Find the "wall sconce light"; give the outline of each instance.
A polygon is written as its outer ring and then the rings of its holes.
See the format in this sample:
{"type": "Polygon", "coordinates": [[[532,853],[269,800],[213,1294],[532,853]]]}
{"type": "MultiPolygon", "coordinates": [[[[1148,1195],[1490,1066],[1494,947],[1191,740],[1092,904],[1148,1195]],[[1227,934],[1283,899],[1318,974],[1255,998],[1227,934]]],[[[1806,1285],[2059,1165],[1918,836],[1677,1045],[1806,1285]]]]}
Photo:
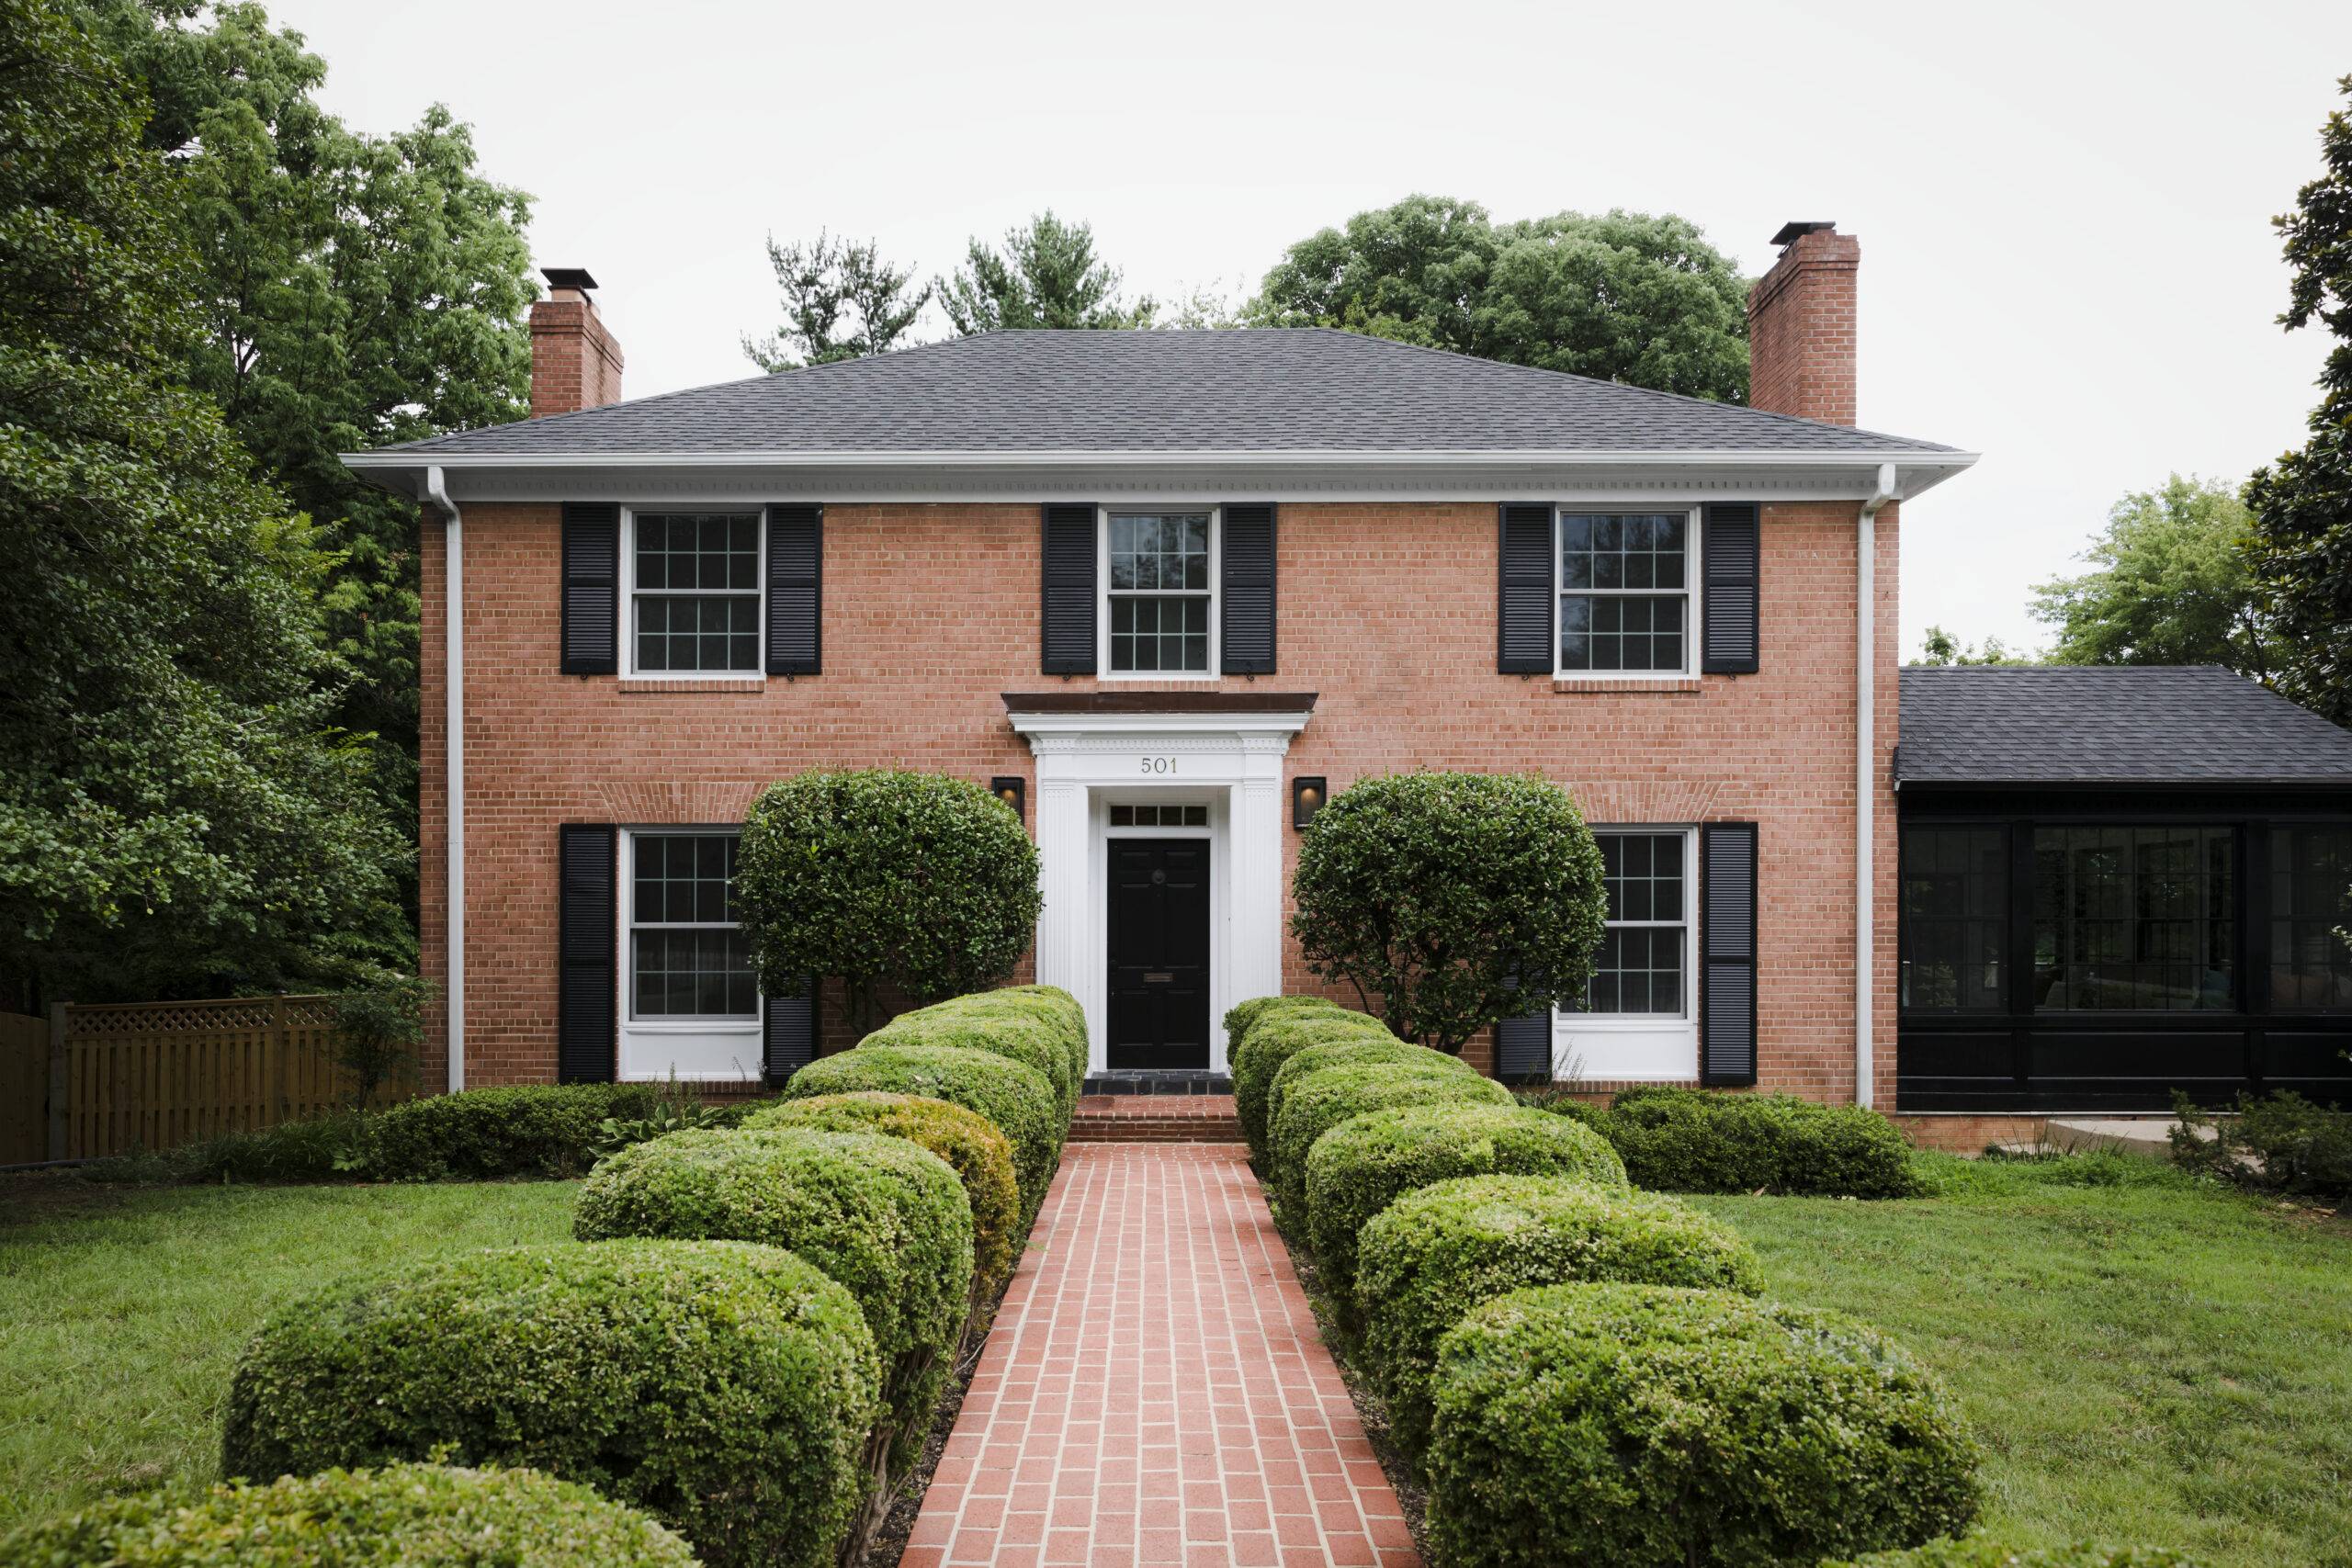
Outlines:
{"type": "Polygon", "coordinates": [[[1297,776],[1293,781],[1293,819],[1295,828],[1303,830],[1308,827],[1328,799],[1327,780],[1321,776],[1297,776]]]}
{"type": "Polygon", "coordinates": [[[1020,776],[995,776],[989,782],[990,792],[1012,811],[1016,818],[1025,822],[1025,780],[1020,776]]]}

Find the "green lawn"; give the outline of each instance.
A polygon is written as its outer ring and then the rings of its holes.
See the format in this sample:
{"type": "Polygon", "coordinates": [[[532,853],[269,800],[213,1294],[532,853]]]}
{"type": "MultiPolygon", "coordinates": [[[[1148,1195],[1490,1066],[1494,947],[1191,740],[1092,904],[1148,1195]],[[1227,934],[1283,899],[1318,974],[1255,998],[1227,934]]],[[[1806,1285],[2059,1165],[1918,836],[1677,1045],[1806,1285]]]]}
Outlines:
{"type": "Polygon", "coordinates": [[[2199,1187],[2161,1166],[2123,1161],[2035,1166],[1933,1160],[1944,1190],[1930,1200],[1878,1203],[1781,1198],[1703,1198],[1693,1201],[1737,1226],[1757,1245],[1777,1298],[1848,1311],[1895,1333],[1953,1383],[1986,1450],[1987,1522],[2037,1544],[2082,1538],[2175,1546],[2217,1565],[2335,1568],[2352,1566],[2352,1224],[2199,1187]],[[2123,1175],[2132,1186],[2066,1185],[2067,1170],[2123,1175]]]}
{"type": "Polygon", "coordinates": [[[0,1179],[0,1529],[114,1491],[142,1489],[171,1479],[209,1479],[217,1473],[220,1408],[236,1356],[253,1329],[276,1304],[322,1281],[485,1247],[567,1238],[575,1184],[555,1182],[442,1186],[95,1190],[62,1178],[0,1179]]]}

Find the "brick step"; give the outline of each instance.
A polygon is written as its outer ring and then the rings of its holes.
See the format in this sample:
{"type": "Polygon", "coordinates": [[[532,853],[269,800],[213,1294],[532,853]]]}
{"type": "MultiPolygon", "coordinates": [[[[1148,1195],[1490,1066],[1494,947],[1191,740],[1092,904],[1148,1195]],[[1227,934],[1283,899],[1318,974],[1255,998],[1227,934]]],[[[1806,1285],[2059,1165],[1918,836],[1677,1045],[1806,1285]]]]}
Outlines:
{"type": "Polygon", "coordinates": [[[1195,1143],[1224,1144],[1242,1142],[1231,1094],[1085,1095],[1080,1100],[1069,1135],[1071,1142],[1195,1143]]]}

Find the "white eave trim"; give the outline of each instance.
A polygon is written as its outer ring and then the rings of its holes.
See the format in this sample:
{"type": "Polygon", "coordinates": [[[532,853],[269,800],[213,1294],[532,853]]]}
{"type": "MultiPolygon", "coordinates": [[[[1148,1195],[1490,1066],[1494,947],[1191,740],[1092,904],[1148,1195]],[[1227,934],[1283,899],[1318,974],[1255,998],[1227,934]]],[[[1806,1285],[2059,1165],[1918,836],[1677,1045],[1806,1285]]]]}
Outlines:
{"type": "Polygon", "coordinates": [[[410,469],[435,462],[446,469],[497,468],[1177,468],[1204,467],[1396,468],[1504,466],[1554,467],[1733,466],[1743,468],[1802,467],[1870,469],[1890,461],[1905,467],[1968,468],[1980,454],[1913,449],[1813,451],[1689,449],[1244,450],[1186,449],[1164,451],[1039,451],[743,452],[468,454],[390,451],[341,454],[341,461],[356,469],[410,469]]]}

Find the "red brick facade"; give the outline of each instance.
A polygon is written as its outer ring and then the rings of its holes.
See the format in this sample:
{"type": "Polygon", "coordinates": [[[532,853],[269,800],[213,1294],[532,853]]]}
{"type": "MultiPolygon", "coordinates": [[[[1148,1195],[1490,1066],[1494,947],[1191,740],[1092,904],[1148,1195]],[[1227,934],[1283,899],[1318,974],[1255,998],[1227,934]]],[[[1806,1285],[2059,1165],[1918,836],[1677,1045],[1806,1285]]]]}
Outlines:
{"type": "MultiPolygon", "coordinates": [[[[1766,504],[1762,532],[1760,673],[1660,682],[1651,689],[1496,674],[1498,537],[1493,503],[1284,503],[1280,510],[1279,671],[1261,686],[1320,694],[1314,716],[1290,750],[1285,774],[1325,774],[1335,790],[1365,774],[1420,768],[1537,772],[1567,786],[1594,823],[1751,820],[1759,824],[1759,1074],[1762,1086],[1837,1100],[1854,1092],[1855,503],[1766,504]]],[[[1093,687],[1095,680],[1039,674],[1039,511],[1034,504],[830,504],[824,523],[823,674],[736,684],[645,682],[559,674],[560,525],[556,504],[472,503],[465,507],[469,1083],[549,1082],[555,1073],[557,826],[566,821],[705,824],[736,821],[763,784],[812,767],[899,764],[968,777],[1034,773],[1028,750],[1007,725],[1001,693],[1093,687]]],[[[424,528],[423,937],[426,974],[446,977],[443,532],[431,520],[424,528]]],[[[1870,800],[1876,836],[1876,1076],[1883,1103],[1894,1086],[1894,808],[1883,787],[1870,800]]],[[[1879,660],[1871,777],[1886,779],[1896,732],[1896,508],[1879,515],[1875,602],[1879,660]]],[[[444,1082],[443,1031],[436,1021],[427,1048],[426,1082],[444,1082]]],[[[1294,951],[1283,957],[1285,988],[1313,986],[1294,951]]]]}

